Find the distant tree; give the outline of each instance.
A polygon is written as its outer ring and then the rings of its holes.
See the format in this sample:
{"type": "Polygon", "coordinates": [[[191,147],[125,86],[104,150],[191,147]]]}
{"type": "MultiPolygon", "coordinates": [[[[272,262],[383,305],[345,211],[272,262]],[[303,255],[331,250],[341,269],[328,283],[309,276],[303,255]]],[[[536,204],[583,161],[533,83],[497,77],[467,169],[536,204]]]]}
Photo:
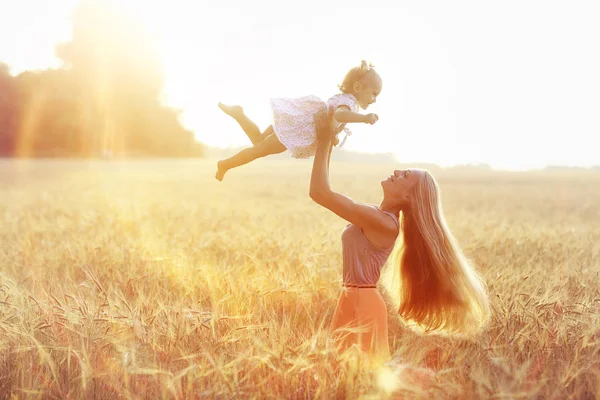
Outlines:
{"type": "Polygon", "coordinates": [[[56,47],[56,55],[63,60],[65,70],[69,72],[69,78],[60,82],[66,84],[62,93],[70,93],[72,100],[70,104],[60,103],[71,114],[70,122],[77,125],[76,129],[69,129],[65,135],[81,135],[76,151],[120,155],[194,155],[195,143],[192,132],[183,128],[178,119],[177,111],[163,106],[159,101],[164,83],[164,74],[158,53],[154,47],[150,36],[141,23],[106,1],[81,1],[73,12],[72,40],[56,47]]]}
{"type": "Polygon", "coordinates": [[[587,168],[579,166],[558,165],[557,165],[547,165],[543,170],[556,172],[561,171],[567,171],[584,170],[587,168]]]}
{"type": "Polygon", "coordinates": [[[8,65],[0,62],[0,156],[8,156],[13,154],[17,139],[19,125],[17,91],[17,84],[15,80],[10,74],[8,65]]]}
{"type": "Polygon", "coordinates": [[[179,111],[165,106],[159,102],[164,84],[164,74],[159,55],[143,25],[132,16],[124,13],[108,2],[95,0],[84,0],[77,5],[73,13],[72,40],[56,46],[56,55],[65,62],[62,68],[39,71],[26,71],[15,77],[11,76],[7,64],[0,64],[0,156],[96,156],[109,154],[119,156],[166,156],[181,157],[202,155],[204,147],[195,140],[192,132],[183,128],[179,120],[179,111]]]}
{"type": "Polygon", "coordinates": [[[20,74],[16,79],[18,89],[19,115],[19,122],[18,142],[15,148],[15,156],[79,156],[89,154],[88,147],[81,122],[81,102],[76,84],[69,72],[63,69],[51,70],[40,71],[27,71],[20,74]]]}
{"type": "Polygon", "coordinates": [[[458,164],[451,167],[450,169],[457,170],[475,170],[488,171],[492,170],[492,168],[489,164],[485,163],[474,163],[472,164],[458,164]]]}

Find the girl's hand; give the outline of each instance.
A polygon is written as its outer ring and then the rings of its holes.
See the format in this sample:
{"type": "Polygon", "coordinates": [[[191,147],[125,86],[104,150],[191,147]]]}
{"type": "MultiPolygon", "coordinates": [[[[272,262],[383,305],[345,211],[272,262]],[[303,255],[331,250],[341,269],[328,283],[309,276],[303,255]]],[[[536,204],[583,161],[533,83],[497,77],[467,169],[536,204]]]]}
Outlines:
{"type": "Polygon", "coordinates": [[[366,115],[365,116],[364,122],[372,125],[379,120],[377,114],[371,113],[366,115]]]}
{"type": "Polygon", "coordinates": [[[330,142],[334,140],[335,134],[333,127],[333,116],[329,114],[327,108],[323,108],[314,115],[314,119],[317,141],[330,142]]]}
{"type": "Polygon", "coordinates": [[[333,146],[337,146],[338,145],[340,141],[338,136],[336,135],[338,134],[334,135],[332,141],[333,139],[333,146]]]}

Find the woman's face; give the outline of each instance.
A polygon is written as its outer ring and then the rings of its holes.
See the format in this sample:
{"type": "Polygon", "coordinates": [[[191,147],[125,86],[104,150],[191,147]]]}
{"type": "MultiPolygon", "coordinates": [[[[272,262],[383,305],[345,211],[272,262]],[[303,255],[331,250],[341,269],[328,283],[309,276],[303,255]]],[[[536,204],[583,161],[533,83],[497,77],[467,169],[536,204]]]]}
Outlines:
{"type": "Polygon", "coordinates": [[[384,193],[384,197],[396,199],[400,202],[407,200],[410,192],[414,188],[422,174],[424,174],[424,170],[412,169],[408,169],[406,170],[396,170],[386,179],[381,182],[384,193]]]}

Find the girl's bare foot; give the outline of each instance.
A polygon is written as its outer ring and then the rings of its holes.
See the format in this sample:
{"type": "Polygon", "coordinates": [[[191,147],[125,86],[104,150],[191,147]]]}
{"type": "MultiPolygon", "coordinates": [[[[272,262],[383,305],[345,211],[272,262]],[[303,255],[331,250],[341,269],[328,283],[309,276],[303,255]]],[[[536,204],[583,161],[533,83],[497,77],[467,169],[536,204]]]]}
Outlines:
{"type": "Polygon", "coordinates": [[[222,181],[227,170],[223,165],[223,161],[221,160],[222,161],[218,161],[217,165],[218,169],[217,174],[216,172],[215,178],[220,181],[222,181]]]}
{"type": "Polygon", "coordinates": [[[224,103],[219,102],[218,105],[219,108],[228,115],[235,119],[238,118],[236,117],[243,114],[243,109],[241,106],[235,105],[231,106],[223,104],[224,103]]]}

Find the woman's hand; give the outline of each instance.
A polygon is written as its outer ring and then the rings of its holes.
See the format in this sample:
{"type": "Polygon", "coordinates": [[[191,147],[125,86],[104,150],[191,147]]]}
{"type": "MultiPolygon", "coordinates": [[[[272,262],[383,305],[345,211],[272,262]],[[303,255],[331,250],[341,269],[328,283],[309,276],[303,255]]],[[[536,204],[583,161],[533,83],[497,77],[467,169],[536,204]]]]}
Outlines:
{"type": "Polygon", "coordinates": [[[328,112],[327,108],[323,108],[314,115],[314,121],[317,139],[319,141],[327,143],[335,140],[335,134],[333,124],[333,117],[328,112]]]}

